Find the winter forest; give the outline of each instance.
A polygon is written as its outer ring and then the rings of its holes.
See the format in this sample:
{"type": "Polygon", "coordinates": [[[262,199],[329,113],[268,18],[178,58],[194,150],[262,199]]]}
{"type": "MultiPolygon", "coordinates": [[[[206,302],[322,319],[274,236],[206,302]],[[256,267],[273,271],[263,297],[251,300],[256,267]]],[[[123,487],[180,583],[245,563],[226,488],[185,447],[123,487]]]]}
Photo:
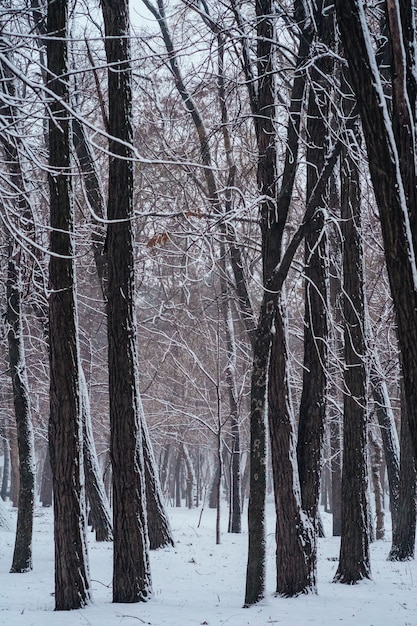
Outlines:
{"type": "Polygon", "coordinates": [[[151,565],[156,550],[162,565],[178,542],[170,516],[194,510],[200,522],[211,515],[213,547],[241,534],[238,608],[262,605],[268,593],[284,599],[320,595],[317,572],[321,537],[338,537],[332,581],[339,587],[372,581],[371,546],[384,539],[389,563],[414,559],[416,516],[417,389],[417,96],[416,3],[412,0],[96,0],[2,0],[0,10],[0,268],[1,278],[0,544],[14,537],[6,575],[36,573],[34,520],[50,511],[54,585],[54,610],[88,609],[94,599],[89,557],[102,543],[111,562],[110,601],[124,604],[153,602],[156,582],[151,565]],[[273,589],[265,590],[270,533],[273,540],[273,589]]]}

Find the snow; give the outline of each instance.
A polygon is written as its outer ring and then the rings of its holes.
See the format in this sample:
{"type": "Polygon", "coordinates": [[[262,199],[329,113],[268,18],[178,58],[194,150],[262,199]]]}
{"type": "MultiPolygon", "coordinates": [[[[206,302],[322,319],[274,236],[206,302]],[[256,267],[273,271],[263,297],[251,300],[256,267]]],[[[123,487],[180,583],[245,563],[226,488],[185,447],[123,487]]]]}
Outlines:
{"type": "MultiPolygon", "coordinates": [[[[322,512],[327,537],[319,541],[318,594],[289,599],[274,596],[275,569],[274,564],[275,549],[273,503],[267,502],[267,587],[265,600],[249,609],[243,608],[247,546],[246,530],[240,535],[227,534],[227,510],[223,507],[221,545],[215,545],[215,510],[204,509],[198,526],[201,509],[168,509],[176,541],[176,547],[150,553],[154,595],[150,602],[134,604],[113,604],[111,594],[112,562],[112,544],[95,542],[93,532],[88,537],[90,564],[94,603],[81,610],[68,612],[54,612],[54,595],[52,509],[37,508],[34,529],[34,571],[23,574],[9,574],[14,544],[14,533],[0,530],[0,624],[10,626],[105,626],[150,624],[154,626],[193,626],[206,624],[210,626],[261,626],[275,624],[282,626],[336,625],[351,626],[417,626],[417,562],[394,563],[386,561],[390,546],[390,538],[372,544],[371,552],[373,580],[350,586],[331,583],[337,567],[339,539],[331,537],[331,516],[322,512]]],[[[16,509],[11,514],[16,518],[16,509]]]]}

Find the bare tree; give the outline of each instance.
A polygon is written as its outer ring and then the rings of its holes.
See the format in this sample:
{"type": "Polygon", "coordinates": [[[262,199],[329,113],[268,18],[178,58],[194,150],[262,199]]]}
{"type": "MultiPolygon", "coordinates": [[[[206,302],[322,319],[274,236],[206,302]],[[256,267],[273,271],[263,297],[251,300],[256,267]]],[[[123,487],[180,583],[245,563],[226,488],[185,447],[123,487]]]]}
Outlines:
{"type": "Polygon", "coordinates": [[[139,389],[135,312],[134,235],[132,220],[133,216],[132,105],[128,0],[103,0],[102,4],[105,29],[105,47],[108,65],[109,141],[109,175],[107,217],[108,295],[107,308],[108,330],[110,421],[111,435],[110,446],[113,474],[113,529],[114,535],[113,602],[131,602],[146,601],[151,595],[151,580],[149,560],[149,543],[146,512],[145,474],[141,423],[144,418],[139,389]]]}
{"type": "Polygon", "coordinates": [[[50,283],[49,310],[50,386],[49,446],[53,478],[54,500],[55,568],[55,605],[57,610],[78,609],[90,601],[90,589],[85,532],[85,506],[82,452],[82,436],[77,306],[75,289],[74,214],[71,183],[70,140],[70,125],[66,108],[69,104],[69,87],[67,79],[68,31],[68,5],[66,1],[48,3],[47,28],[48,89],[53,96],[50,101],[49,144],[50,223],[51,227],[49,275],[50,283]]]}
{"type": "Polygon", "coordinates": [[[361,236],[361,212],[360,185],[357,166],[350,154],[344,153],[341,171],[341,229],[343,240],[343,299],[345,368],[344,377],[343,461],[342,472],[342,517],[341,540],[339,566],[335,576],[335,581],[351,584],[363,578],[370,578],[369,535],[367,492],[367,417],[366,384],[367,380],[365,359],[364,277],[361,236]]]}

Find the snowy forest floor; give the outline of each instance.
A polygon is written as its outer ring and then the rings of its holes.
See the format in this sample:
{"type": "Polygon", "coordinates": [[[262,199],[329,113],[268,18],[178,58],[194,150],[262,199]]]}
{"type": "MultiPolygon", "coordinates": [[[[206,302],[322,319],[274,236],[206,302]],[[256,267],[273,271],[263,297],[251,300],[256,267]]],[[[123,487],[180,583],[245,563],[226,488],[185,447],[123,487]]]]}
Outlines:
{"type": "MultiPolygon", "coordinates": [[[[224,503],[221,545],[215,545],[215,511],[205,508],[198,527],[201,509],[168,509],[176,542],[175,547],[150,553],[154,596],[147,604],[111,604],[112,545],[95,543],[93,534],[89,532],[89,555],[93,594],[93,603],[82,611],[54,612],[53,532],[52,509],[37,508],[34,531],[34,571],[24,574],[9,574],[14,544],[14,533],[0,530],[0,624],[10,626],[76,626],[80,625],[103,626],[129,626],[147,624],[154,626],[247,626],[279,625],[284,626],[330,625],[357,626],[417,626],[417,562],[393,563],[386,560],[390,545],[390,532],[386,539],[373,543],[371,549],[372,580],[352,586],[331,583],[338,561],[339,539],[331,537],[331,516],[322,514],[327,536],[319,542],[318,594],[290,599],[274,597],[275,577],[274,557],[275,549],[273,503],[268,501],[267,510],[268,527],[267,544],[268,555],[266,599],[250,609],[243,609],[247,547],[247,530],[240,535],[227,534],[227,511],[224,503]]],[[[246,506],[243,520],[246,527],[246,506]]]]}

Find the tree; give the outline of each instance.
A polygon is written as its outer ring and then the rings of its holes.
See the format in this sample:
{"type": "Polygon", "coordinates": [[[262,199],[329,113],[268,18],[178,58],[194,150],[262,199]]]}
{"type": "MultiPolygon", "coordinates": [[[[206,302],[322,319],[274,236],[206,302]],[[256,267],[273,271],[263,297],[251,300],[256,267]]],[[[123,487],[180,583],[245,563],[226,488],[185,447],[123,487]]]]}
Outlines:
{"type": "Polygon", "coordinates": [[[107,304],[110,416],[110,447],[113,475],[113,529],[114,535],[113,602],[131,602],[146,601],[151,595],[151,580],[149,560],[149,544],[146,513],[146,496],[141,422],[145,419],[139,393],[138,360],[136,341],[135,304],[133,215],[132,106],[129,27],[129,5],[127,0],[103,0],[102,5],[105,29],[105,47],[108,66],[109,140],[109,176],[107,213],[108,299],[107,304]]]}
{"type": "MultiPolygon", "coordinates": [[[[305,307],[303,381],[299,412],[297,448],[297,457],[300,482],[302,507],[315,527],[317,523],[323,447],[323,442],[326,411],[328,352],[328,322],[327,318],[328,296],[328,259],[329,255],[323,205],[328,203],[328,193],[320,201],[305,238],[305,272],[304,303],[305,307]]],[[[310,71],[310,88],[307,113],[307,198],[311,195],[317,180],[318,174],[323,168],[328,140],[329,99],[327,94],[333,63],[328,57],[323,56],[315,61],[310,71]]],[[[328,3],[324,3],[322,13],[317,13],[317,39],[331,49],[334,39],[333,15],[329,8],[328,3]]]]}
{"type": "Polygon", "coordinates": [[[401,409],[400,456],[400,472],[398,496],[398,509],[393,529],[392,544],[387,560],[396,561],[404,561],[414,558],[415,548],[416,524],[417,502],[416,490],[417,476],[415,461],[406,410],[406,403],[403,396],[404,391],[402,388],[401,409]]]}
{"type": "Polygon", "coordinates": [[[369,531],[367,492],[367,415],[365,350],[364,285],[361,234],[361,213],[360,184],[357,166],[350,154],[344,153],[341,171],[341,229],[343,240],[343,299],[345,368],[344,375],[343,447],[342,486],[342,520],[339,564],[334,580],[338,582],[353,584],[364,578],[370,578],[369,531]]]}
{"type": "Polygon", "coordinates": [[[417,453],[417,391],[415,383],[417,375],[417,306],[416,229],[415,190],[415,89],[414,60],[410,54],[411,48],[409,43],[414,41],[414,24],[411,1],[403,2],[401,11],[397,0],[388,0],[386,4],[391,48],[393,53],[391,82],[393,103],[393,120],[390,116],[372,46],[363,5],[357,0],[336,0],[335,4],[342,41],[349,66],[350,80],[357,99],[367,150],[370,173],[380,217],[387,271],[398,324],[398,338],[402,361],[405,395],[411,436],[415,453],[417,453]]]}
{"type": "MultiPolygon", "coordinates": [[[[9,233],[9,254],[6,293],[7,302],[6,315],[10,370],[12,384],[16,423],[19,460],[19,491],[18,516],[15,545],[11,572],[26,572],[32,569],[32,541],[35,489],[35,455],[30,396],[27,373],[23,332],[22,292],[24,282],[23,269],[23,253],[21,245],[13,233],[9,233]]],[[[30,207],[25,187],[18,147],[19,127],[11,104],[16,96],[13,77],[9,69],[0,63],[1,77],[0,102],[0,119],[4,120],[4,127],[0,133],[0,139],[9,171],[10,194],[15,203],[20,223],[27,225],[32,223],[30,207]],[[14,128],[14,133],[9,131],[14,128]]]]}
{"type": "Polygon", "coordinates": [[[50,285],[49,308],[50,388],[50,410],[49,433],[50,458],[53,474],[55,557],[55,605],[57,610],[76,609],[86,605],[90,600],[90,591],[85,532],[85,513],[80,386],[80,367],[75,279],[74,230],[74,214],[71,184],[70,135],[68,113],[69,95],[67,55],[68,51],[68,5],[66,0],[48,2],[47,28],[48,89],[50,94],[49,153],[50,223],[51,228],[49,274],[50,285]]]}

